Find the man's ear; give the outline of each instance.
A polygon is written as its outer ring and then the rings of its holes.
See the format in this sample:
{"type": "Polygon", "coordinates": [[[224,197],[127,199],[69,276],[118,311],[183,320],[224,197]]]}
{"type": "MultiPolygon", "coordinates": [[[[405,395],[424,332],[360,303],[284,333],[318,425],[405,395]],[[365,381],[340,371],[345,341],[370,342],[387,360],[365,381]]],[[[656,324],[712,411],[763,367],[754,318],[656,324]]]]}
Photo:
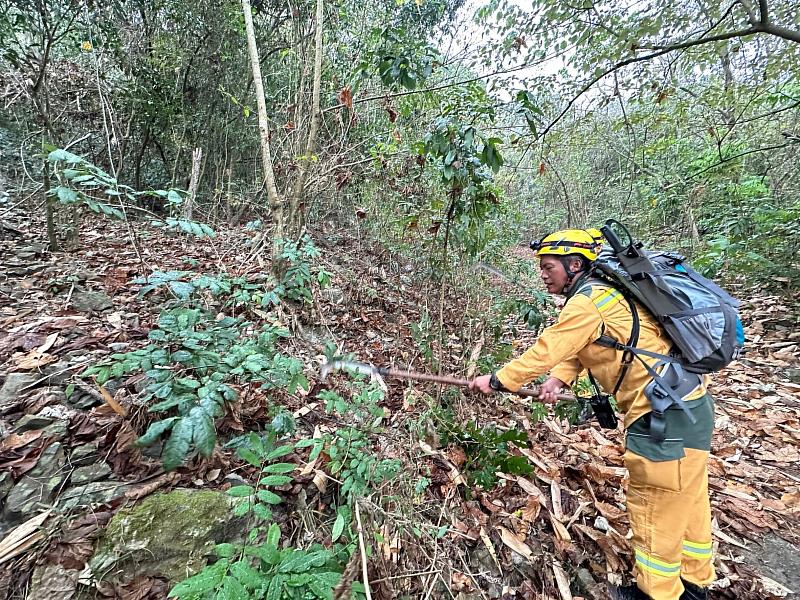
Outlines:
{"type": "Polygon", "coordinates": [[[573,274],[577,273],[583,270],[583,263],[580,259],[574,258],[569,261],[569,273],[573,274]]]}

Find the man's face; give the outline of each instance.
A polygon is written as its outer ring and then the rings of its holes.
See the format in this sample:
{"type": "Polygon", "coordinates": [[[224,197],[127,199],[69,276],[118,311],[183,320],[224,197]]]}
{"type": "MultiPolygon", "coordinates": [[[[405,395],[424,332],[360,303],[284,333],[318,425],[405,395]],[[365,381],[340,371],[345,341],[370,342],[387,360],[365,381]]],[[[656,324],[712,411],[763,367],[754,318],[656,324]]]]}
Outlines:
{"type": "Polygon", "coordinates": [[[568,276],[562,264],[558,258],[547,254],[540,259],[541,278],[546,286],[548,292],[552,294],[561,294],[568,281],[568,276]]]}

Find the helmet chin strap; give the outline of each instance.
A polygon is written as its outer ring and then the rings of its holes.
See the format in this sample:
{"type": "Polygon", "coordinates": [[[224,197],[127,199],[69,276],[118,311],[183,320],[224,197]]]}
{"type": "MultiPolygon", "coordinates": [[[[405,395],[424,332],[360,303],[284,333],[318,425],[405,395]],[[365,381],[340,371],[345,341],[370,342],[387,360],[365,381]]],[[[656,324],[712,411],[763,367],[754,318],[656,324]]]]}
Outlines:
{"type": "Polygon", "coordinates": [[[584,270],[580,269],[576,271],[572,271],[570,267],[570,259],[567,257],[560,257],[560,261],[564,269],[567,276],[567,281],[565,285],[561,290],[561,294],[566,294],[571,287],[575,278],[584,270]]]}

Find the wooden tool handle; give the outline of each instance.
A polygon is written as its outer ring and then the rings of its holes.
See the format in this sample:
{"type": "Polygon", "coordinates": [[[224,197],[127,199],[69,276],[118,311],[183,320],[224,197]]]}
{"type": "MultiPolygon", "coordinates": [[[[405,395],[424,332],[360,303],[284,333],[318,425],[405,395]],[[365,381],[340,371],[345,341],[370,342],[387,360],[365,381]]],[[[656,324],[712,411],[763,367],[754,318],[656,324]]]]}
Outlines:
{"type": "MultiPolygon", "coordinates": [[[[515,392],[509,392],[524,397],[530,397],[538,399],[539,394],[540,390],[539,386],[534,386],[530,388],[521,388],[515,392]]],[[[567,393],[560,393],[556,395],[557,400],[564,400],[573,401],[577,399],[574,395],[567,393]]]]}
{"type": "MultiPolygon", "coordinates": [[[[471,380],[444,375],[437,375],[407,371],[390,368],[379,368],[378,371],[384,377],[425,381],[463,387],[468,387],[471,380]]],[[[538,386],[534,386],[530,388],[521,388],[515,392],[509,392],[524,397],[538,398],[540,391],[538,386]]],[[[575,400],[575,395],[565,393],[555,395],[558,400],[575,400]]]]}

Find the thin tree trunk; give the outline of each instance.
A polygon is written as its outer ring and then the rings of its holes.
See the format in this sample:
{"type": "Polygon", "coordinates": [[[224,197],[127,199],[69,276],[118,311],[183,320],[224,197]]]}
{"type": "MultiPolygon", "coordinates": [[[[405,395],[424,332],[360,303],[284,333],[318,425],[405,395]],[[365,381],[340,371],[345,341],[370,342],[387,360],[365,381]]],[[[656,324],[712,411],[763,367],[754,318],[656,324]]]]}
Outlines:
{"type": "Polygon", "coordinates": [[[192,155],[192,167],[187,198],[185,206],[184,216],[186,220],[191,221],[193,217],[193,206],[200,178],[200,171],[202,159],[202,148],[195,148],[192,155]]]}
{"type": "Polygon", "coordinates": [[[46,220],[46,227],[50,251],[57,251],[59,248],[55,227],[55,206],[56,200],[48,194],[50,187],[50,178],[49,163],[46,157],[44,161],[42,174],[43,178],[43,192],[45,204],[46,220]]]}
{"type": "Polygon", "coordinates": [[[257,104],[257,112],[259,124],[263,174],[272,217],[275,226],[273,234],[272,247],[273,270],[279,271],[285,227],[282,201],[278,193],[271,155],[270,142],[269,120],[267,114],[259,54],[256,42],[250,0],[242,0],[249,56],[253,73],[254,85],[257,104]]]}
{"type": "Polygon", "coordinates": [[[735,82],[734,76],[731,64],[730,45],[728,43],[720,54],[724,77],[724,90],[725,94],[723,102],[722,111],[727,126],[730,130],[735,126],[736,122],[735,111],[735,97],[734,99],[735,90],[734,86],[735,82]]]}
{"type": "Polygon", "coordinates": [[[304,194],[304,189],[316,144],[316,139],[321,119],[320,98],[323,40],[323,0],[317,0],[316,7],[315,53],[314,66],[312,100],[311,109],[312,113],[310,126],[304,155],[300,158],[298,175],[294,185],[290,199],[290,224],[294,233],[301,231],[305,221],[305,209],[302,202],[304,194]]]}
{"type": "Polygon", "coordinates": [[[142,143],[139,151],[136,156],[134,163],[134,185],[137,190],[141,190],[141,167],[143,158],[150,140],[150,128],[149,124],[145,129],[142,143]]]}

